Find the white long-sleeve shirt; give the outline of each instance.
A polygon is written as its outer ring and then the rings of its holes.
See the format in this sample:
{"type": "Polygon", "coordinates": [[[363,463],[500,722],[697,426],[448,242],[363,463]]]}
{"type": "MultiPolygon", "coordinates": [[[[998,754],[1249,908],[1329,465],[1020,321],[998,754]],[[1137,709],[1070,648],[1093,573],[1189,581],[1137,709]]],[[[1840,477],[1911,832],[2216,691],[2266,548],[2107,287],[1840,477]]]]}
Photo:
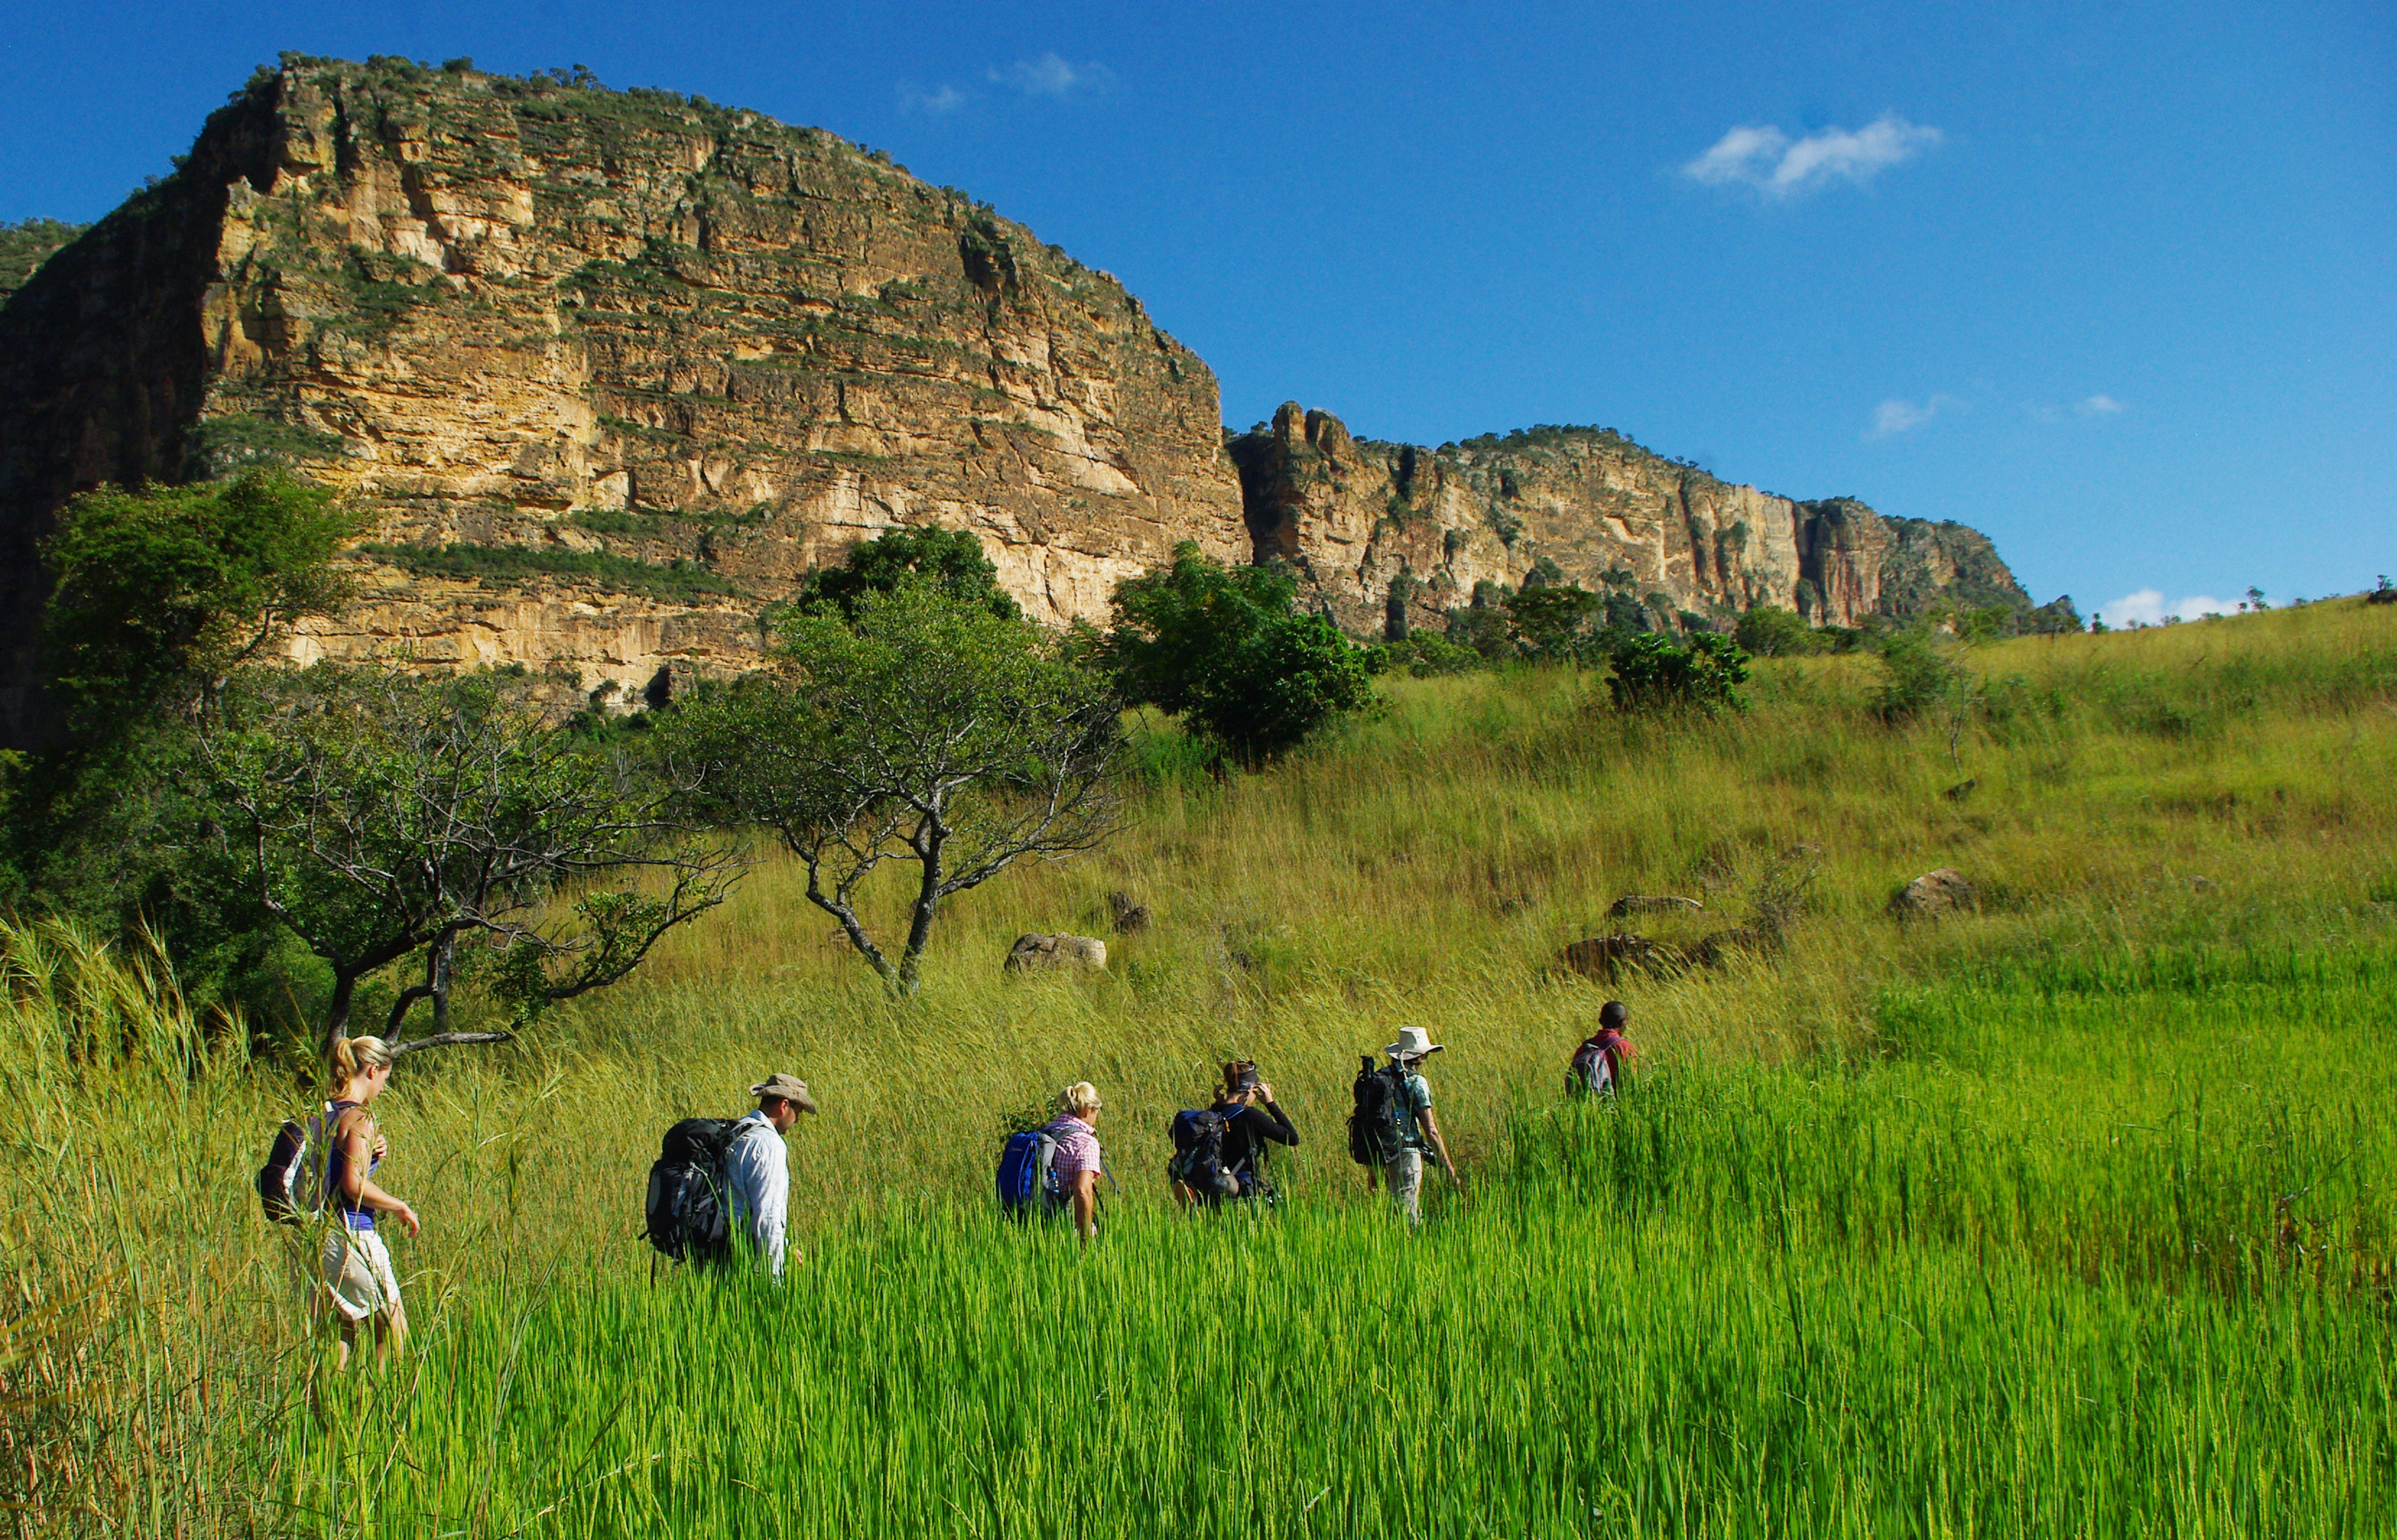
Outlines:
{"type": "Polygon", "coordinates": [[[781,1278],[785,1259],[789,1184],[787,1149],[783,1137],[761,1112],[754,1111],[743,1118],[726,1158],[732,1222],[746,1225],[758,1254],[768,1261],[774,1277],[781,1278]]]}

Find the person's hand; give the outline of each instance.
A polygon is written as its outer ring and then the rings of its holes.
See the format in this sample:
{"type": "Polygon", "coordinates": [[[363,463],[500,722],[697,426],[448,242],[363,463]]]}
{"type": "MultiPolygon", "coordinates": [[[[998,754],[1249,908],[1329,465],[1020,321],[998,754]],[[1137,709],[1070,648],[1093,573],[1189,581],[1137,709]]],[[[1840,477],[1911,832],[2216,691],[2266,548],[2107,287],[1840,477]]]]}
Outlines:
{"type": "Polygon", "coordinates": [[[370,1159],[375,1162],[379,1162],[388,1154],[388,1137],[378,1131],[370,1150],[370,1159]]]}
{"type": "Polygon", "coordinates": [[[400,1223],[405,1235],[412,1239],[418,1234],[421,1226],[419,1217],[406,1202],[399,1202],[393,1212],[400,1223]]]}
{"type": "Polygon", "coordinates": [[[1254,1088],[1257,1098],[1269,1105],[1276,1101],[1273,1090],[1269,1083],[1260,1082],[1254,1088]]]}

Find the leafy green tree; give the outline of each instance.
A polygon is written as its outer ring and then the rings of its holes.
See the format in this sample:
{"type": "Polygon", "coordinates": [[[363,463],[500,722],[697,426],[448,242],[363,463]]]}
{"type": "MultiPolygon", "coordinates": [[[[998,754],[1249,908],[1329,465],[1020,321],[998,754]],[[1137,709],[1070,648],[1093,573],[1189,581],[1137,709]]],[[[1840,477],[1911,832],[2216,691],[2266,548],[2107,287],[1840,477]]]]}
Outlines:
{"type": "Polygon", "coordinates": [[[1650,632],[1618,637],[1611,654],[1610,690],[1619,710],[1680,708],[1710,711],[1721,709],[1746,710],[1748,702],[1737,687],[1748,678],[1748,658],[1731,637],[1709,632],[1692,634],[1685,646],[1678,647],[1663,636],[1650,632]]]}
{"type": "Polygon", "coordinates": [[[1805,655],[1824,651],[1827,644],[1797,611],[1759,605],[1741,615],[1734,634],[1740,648],[1752,656],[1764,657],[1805,655]]]}
{"type": "Polygon", "coordinates": [[[1506,600],[1511,633],[1523,655],[1547,662],[1579,662],[1593,656],[1605,612],[1604,598],[1574,585],[1551,583],[1526,587],[1506,600]]]}
{"type": "Polygon", "coordinates": [[[322,1029],[328,1043],[346,1029],[360,980],[413,957],[422,977],[399,992],[383,1030],[395,1038],[416,1004],[430,1003],[435,1032],[402,1047],[503,1039],[508,1033],[460,1034],[448,1030],[461,941],[479,938],[498,956],[494,982],[520,1024],[550,1005],[626,978],[662,936],[720,904],[747,864],[745,850],[700,828],[691,811],[705,769],[664,756],[637,760],[548,726],[528,681],[492,673],[441,677],[321,663],[304,671],[246,670],[200,728],[198,764],[215,814],[212,855],[231,886],[301,940],[331,970],[333,985],[322,1029]]]}
{"type": "Polygon", "coordinates": [[[0,878],[7,903],[78,919],[104,932],[147,932],[164,940],[187,984],[202,995],[259,968],[274,945],[255,913],[208,863],[198,834],[210,815],[191,773],[196,715],[229,672],[273,649],[299,619],[336,611],[349,592],[332,560],[355,523],[328,492],[263,471],[228,482],[130,490],[103,486],[67,503],[42,551],[55,582],[41,620],[60,730],[49,742],[7,765],[5,849],[0,878]]]}
{"type": "Polygon", "coordinates": [[[56,685],[70,705],[70,727],[88,734],[153,710],[181,691],[210,690],[236,666],[263,655],[301,618],[336,612],[352,592],[331,559],[360,525],[330,490],[261,469],[224,482],[130,490],[104,486],[69,501],[41,551],[55,584],[43,617],[43,638],[56,685]]]}
{"type": "Polygon", "coordinates": [[[1459,649],[1470,649],[1486,663],[1502,663],[1520,656],[1503,605],[1482,605],[1450,609],[1447,640],[1459,649]]]}
{"type": "Polygon", "coordinates": [[[952,598],[981,604],[1003,621],[1020,619],[1020,607],[998,585],[995,565],[988,559],[979,540],[970,531],[930,527],[892,529],[854,548],[840,566],[809,573],[788,606],[789,612],[808,616],[836,615],[844,620],[854,620],[859,602],[869,595],[891,593],[904,583],[923,580],[952,598]]]}
{"type": "Polygon", "coordinates": [[[1118,825],[1119,802],[1111,775],[1119,743],[1119,703],[1106,676],[1083,663],[1072,639],[998,614],[978,596],[957,596],[941,583],[918,580],[857,596],[850,623],[835,615],[786,616],[773,651],[773,667],[682,706],[669,729],[688,761],[714,766],[714,790],[729,815],[772,828],[808,870],[808,899],[836,918],[851,944],[899,997],[920,988],[920,965],[943,901],[991,879],[1018,859],[1058,860],[1096,846],[1118,825]],[[863,906],[866,882],[886,864],[917,867],[904,933],[896,953],[874,937],[863,906]]]}
{"type": "Polygon", "coordinates": [[[1295,611],[1296,580],[1279,565],[1228,568],[1205,556],[1193,542],[1177,545],[1172,565],[1118,583],[1114,599],[1114,622],[1098,652],[1115,669],[1128,703],[1152,705],[1177,716],[1243,764],[1256,765],[1289,751],[1338,714],[1369,707],[1374,701],[1365,651],[1348,641],[1327,619],[1295,611]]]}

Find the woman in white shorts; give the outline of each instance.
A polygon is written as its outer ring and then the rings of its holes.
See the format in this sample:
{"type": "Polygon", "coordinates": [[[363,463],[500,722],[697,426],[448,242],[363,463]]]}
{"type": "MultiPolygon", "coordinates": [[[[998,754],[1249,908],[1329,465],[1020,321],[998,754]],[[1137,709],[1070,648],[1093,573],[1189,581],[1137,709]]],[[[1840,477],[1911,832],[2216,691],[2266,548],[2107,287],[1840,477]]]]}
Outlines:
{"type": "Polygon", "coordinates": [[[331,1221],[318,1265],[326,1293],[318,1298],[338,1315],[341,1344],[337,1368],[347,1369],[359,1323],[373,1321],[378,1368],[405,1342],[406,1319],[388,1251],[376,1230],[376,1214],[388,1214],[412,1238],[419,1229],[419,1218],[405,1201],[381,1188],[370,1176],[387,1150],[369,1110],[389,1081],[393,1060],[384,1041],[369,1036],[339,1039],[333,1052],[334,1097],[326,1114],[329,1149],[327,1170],[328,1217],[331,1221]]]}

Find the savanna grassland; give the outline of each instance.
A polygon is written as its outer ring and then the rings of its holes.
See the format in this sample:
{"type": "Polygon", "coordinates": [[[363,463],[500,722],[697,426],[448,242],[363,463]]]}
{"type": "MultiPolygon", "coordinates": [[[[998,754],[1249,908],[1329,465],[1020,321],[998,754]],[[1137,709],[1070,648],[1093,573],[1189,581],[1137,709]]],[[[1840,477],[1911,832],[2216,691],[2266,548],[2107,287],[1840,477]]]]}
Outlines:
{"type": "Polygon", "coordinates": [[[416,1337],[389,1374],[330,1380],[248,1183],[276,1118],[307,1091],[127,959],[34,925],[0,932],[10,986],[0,1069],[9,1500],[18,1532],[210,1535],[2364,1535],[2397,1529],[2397,610],[2343,602],[2127,635],[2028,638],[1973,649],[1978,703],[1892,728],[1868,708],[1881,666],[1865,654],[1760,662],[1747,715],[1667,720],[1616,715],[1600,676],[1555,669],[1385,683],[1386,710],[1265,772],[1214,780],[1152,726],[1128,826],[1095,856],[1006,875],[945,913],[920,998],[897,1006],[774,862],[624,985],[553,1018],[519,1046],[408,1058],[381,1107],[394,1150],[382,1174],[426,1220],[396,1253],[416,1337]],[[793,1140],[802,1261],[786,1283],[659,1274],[638,1233],[642,1175],[671,1119],[738,1110],[743,1088],[772,1068],[799,1073],[824,1103],[793,1140]],[[1672,978],[1625,981],[1642,1075],[1616,1106],[1564,1105],[1559,1071],[1610,992],[1558,966],[1621,893],[1686,893],[1707,911],[1649,927],[1680,943],[1799,898],[1782,951],[1672,978]],[[1165,1201],[1165,1121],[1231,1055],[1257,1058],[1303,1132],[1277,1215],[1185,1221],[1165,1201]],[[1364,1190],[1340,1132],[1357,1057],[1411,1023],[1449,1045],[1432,1077],[1467,1190],[1429,1185],[1426,1225],[1410,1236],[1364,1190]],[[1099,1129],[1119,1178],[1095,1246],[999,1224],[984,1191],[1005,1117],[1082,1078],[1106,1097],[1099,1129]],[[1023,931],[1105,933],[1114,891],[1152,909],[1101,978],[1002,981],[998,961],[1023,931]],[[1945,864],[1980,886],[1975,911],[1904,925],[1884,912],[1898,883],[1945,864]]]}

